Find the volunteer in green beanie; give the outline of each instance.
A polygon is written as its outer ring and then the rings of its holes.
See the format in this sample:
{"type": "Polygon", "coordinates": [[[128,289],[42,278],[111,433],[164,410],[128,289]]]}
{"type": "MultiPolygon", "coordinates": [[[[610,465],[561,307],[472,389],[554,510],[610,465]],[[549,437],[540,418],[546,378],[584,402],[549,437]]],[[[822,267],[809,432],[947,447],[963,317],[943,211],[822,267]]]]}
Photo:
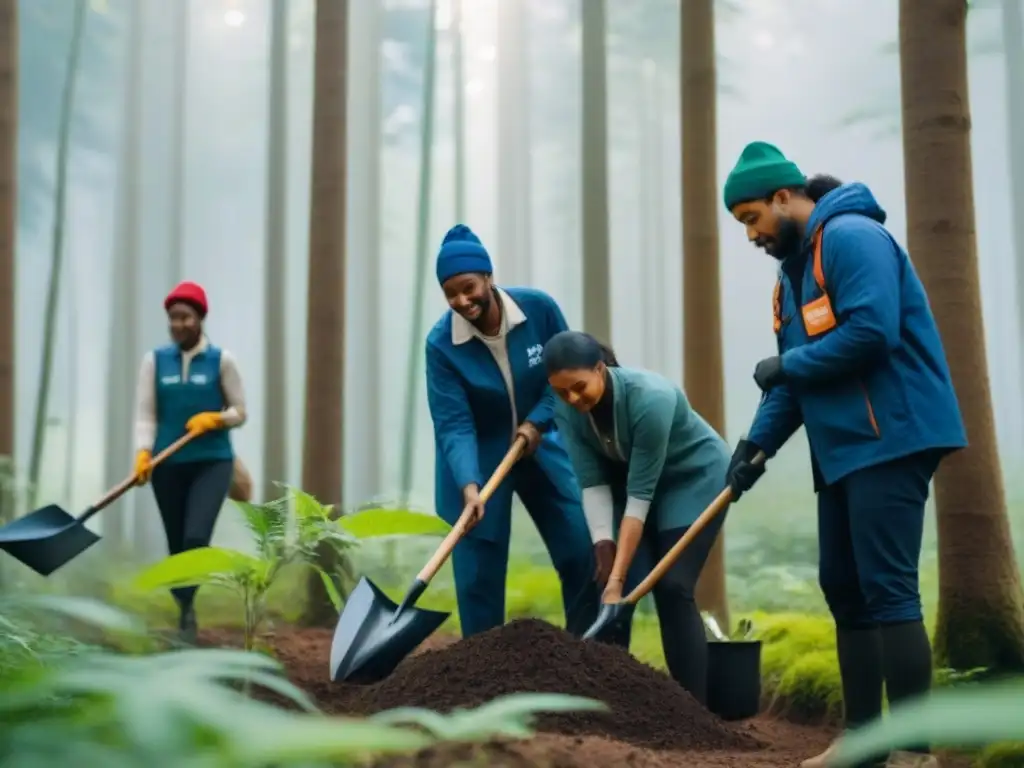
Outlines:
{"type": "MultiPolygon", "coordinates": [[[[724,204],[745,229],[749,240],[780,263],[773,302],[777,352],[756,364],[753,378],[764,394],[748,435],[735,449],[727,478],[735,499],[751,488],[765,470],[751,461],[761,451],[770,459],[802,425],[806,429],[817,501],[820,586],[835,622],[846,728],[855,729],[881,717],[883,690],[892,706],[927,693],[932,680],[931,648],[923,621],[918,571],[929,483],[943,456],[966,445],[966,436],[943,347],[923,286],[906,253],[884,225],[887,216],[867,186],[826,177],[806,178],[797,165],[772,144],[756,141],[745,148],[724,186],[724,204]]],[[[911,768],[938,768],[924,745],[864,764],[911,768]]],[[[805,761],[802,768],[826,768],[834,754],[834,747],[805,761]]]]}

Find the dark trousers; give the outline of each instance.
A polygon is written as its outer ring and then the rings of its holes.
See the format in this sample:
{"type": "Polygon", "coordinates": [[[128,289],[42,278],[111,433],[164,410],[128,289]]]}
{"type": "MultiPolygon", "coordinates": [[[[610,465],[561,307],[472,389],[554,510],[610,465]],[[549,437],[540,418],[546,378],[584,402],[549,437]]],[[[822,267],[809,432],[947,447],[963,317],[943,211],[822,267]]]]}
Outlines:
{"type": "MultiPolygon", "coordinates": [[[[704,623],[695,600],[695,590],[698,579],[726,516],[725,511],[710,522],[692,541],[669,571],[654,587],[652,592],[659,621],[664,655],[669,672],[673,679],[702,703],[706,703],[707,687],[708,648],[704,623]]],[[[628,575],[625,594],[635,587],[686,532],[688,527],[658,531],[652,519],[644,528],[644,536],[628,575]]],[[[624,647],[629,648],[631,626],[625,626],[616,642],[624,647]]]]}
{"type": "MultiPolygon", "coordinates": [[[[151,482],[167,538],[169,554],[173,555],[209,545],[220,510],[229,490],[233,472],[233,460],[217,460],[161,464],[154,469],[151,482]]],[[[197,587],[182,587],[171,591],[183,611],[191,609],[197,587]]]]}
{"type": "Polygon", "coordinates": [[[929,453],[914,455],[860,470],[821,490],[818,496],[819,582],[826,601],[838,627],[853,629],[922,620],[918,573],[923,532],[925,508],[931,478],[938,464],[938,455],[929,453]]]}
{"type": "MultiPolygon", "coordinates": [[[[843,690],[846,726],[854,729],[881,716],[883,688],[891,705],[923,695],[930,689],[932,666],[930,643],[923,622],[918,570],[929,484],[942,455],[931,450],[859,470],[820,490],[818,498],[819,583],[836,624],[838,654],[843,690]]],[[[928,751],[922,744],[916,751],[928,751]]]]}
{"type": "MultiPolygon", "coordinates": [[[[512,482],[500,487],[488,504],[487,514],[510,514],[514,486],[543,540],[561,583],[566,629],[578,637],[596,620],[599,602],[599,592],[594,581],[595,565],[589,532],[577,495],[551,480],[534,459],[530,458],[521,462],[513,469],[512,482]]],[[[506,583],[510,543],[508,535],[497,541],[491,541],[470,535],[457,543],[452,556],[457,600],[463,637],[468,637],[502,625],[505,620],[506,583]]]]}

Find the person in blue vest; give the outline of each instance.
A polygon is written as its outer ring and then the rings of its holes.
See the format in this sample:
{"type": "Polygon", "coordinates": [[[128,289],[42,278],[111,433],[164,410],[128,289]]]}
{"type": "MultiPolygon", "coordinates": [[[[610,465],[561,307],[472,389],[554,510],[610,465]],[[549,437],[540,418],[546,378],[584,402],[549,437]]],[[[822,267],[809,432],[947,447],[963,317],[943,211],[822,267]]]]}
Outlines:
{"type": "Polygon", "coordinates": [[[559,307],[550,295],[531,288],[500,288],[494,284],[491,258],[477,236],[465,225],[456,225],[446,234],[436,259],[436,276],[450,307],[430,331],[426,340],[426,375],[429,407],[435,433],[435,504],[440,516],[453,525],[465,510],[472,526],[453,551],[453,567],[462,634],[467,637],[504,624],[513,491],[520,497],[544,541],[560,579],[567,630],[579,636],[595,621],[599,604],[593,551],[576,480],[568,455],[552,427],[555,398],[548,385],[542,355],[545,342],[568,326],[559,307]],[[526,438],[526,452],[486,505],[480,499],[480,490],[518,436],[526,438]]]}
{"type": "MultiPolygon", "coordinates": [[[[164,300],[172,343],[149,352],[143,358],[138,379],[135,430],[136,455],[135,472],[139,485],[151,480],[171,555],[210,545],[215,525],[232,480],[234,455],[228,430],[244,423],[246,416],[244,391],[237,363],[229,352],[210,343],[202,330],[208,307],[205,290],[194,282],[180,282],[164,300]],[[151,458],[189,432],[195,437],[156,467],[151,469],[151,458]]],[[[171,590],[179,608],[179,628],[185,641],[194,643],[197,631],[194,603],[196,587],[187,587],[171,590]]]]}
{"type": "MultiPolygon", "coordinates": [[[[814,485],[818,495],[819,581],[835,623],[847,728],[854,729],[881,716],[883,687],[891,706],[926,693],[932,681],[931,649],[922,614],[918,572],[928,485],[942,458],[968,443],[942,342],[923,286],[905,250],[885,227],[886,214],[867,186],[826,177],[808,178],[773,145],[758,141],[746,146],[725,185],[724,203],[754,244],[780,263],[773,310],[778,352],[757,363],[753,377],[764,395],[748,435],[736,448],[727,479],[737,499],[765,472],[751,461],[760,450],[770,457],[803,425],[810,445],[814,485]]],[[[889,765],[926,767],[938,765],[925,746],[889,755],[889,765]]],[[[807,768],[827,767],[835,747],[802,763],[807,768]]]]}
{"type": "MultiPolygon", "coordinates": [[[[595,548],[608,552],[600,561],[609,568],[600,575],[604,603],[620,603],[624,592],[633,589],[679,540],[722,491],[731,453],[726,442],[690,405],[682,389],[664,377],[651,371],[619,366],[612,350],[584,332],[566,331],[552,337],[543,350],[549,383],[560,399],[555,414],[558,431],[567,446],[582,491],[583,507],[595,548]]],[[[701,530],[653,590],[667,666],[672,677],[701,703],[706,703],[708,651],[705,626],[694,597],[697,581],[726,516],[724,510],[701,530]]],[[[630,626],[621,627],[617,641],[628,648],[630,626]]]]}

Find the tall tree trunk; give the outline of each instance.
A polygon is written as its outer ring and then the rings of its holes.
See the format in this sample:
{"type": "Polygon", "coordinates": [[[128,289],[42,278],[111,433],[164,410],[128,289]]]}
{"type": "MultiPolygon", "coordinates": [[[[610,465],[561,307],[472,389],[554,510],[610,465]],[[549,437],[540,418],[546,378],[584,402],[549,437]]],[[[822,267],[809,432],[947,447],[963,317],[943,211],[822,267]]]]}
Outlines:
{"type": "MultiPolygon", "coordinates": [[[[141,168],[141,134],[143,126],[142,79],[144,52],[142,2],[136,0],[127,5],[127,20],[124,36],[126,45],[119,166],[118,203],[116,210],[116,238],[111,279],[112,297],[109,362],[107,385],[105,478],[107,487],[112,487],[123,479],[129,470],[134,446],[132,420],[132,413],[139,361],[137,355],[140,347],[136,327],[139,288],[138,257],[141,242],[140,215],[142,189],[141,168]]],[[[103,534],[108,543],[117,548],[127,544],[128,517],[122,509],[103,516],[103,534]]],[[[118,502],[122,507],[133,503],[131,496],[118,502]]]]}
{"type": "MultiPolygon", "coordinates": [[[[0,457],[6,457],[13,472],[15,436],[15,364],[16,352],[15,249],[17,229],[17,165],[18,65],[19,56],[18,31],[18,0],[0,0],[0,457]]],[[[17,514],[10,494],[0,496],[0,522],[17,514]]]]}
{"type": "Polygon", "coordinates": [[[465,149],[465,94],[466,86],[464,72],[464,38],[463,19],[464,13],[463,0],[452,0],[452,58],[454,130],[453,138],[455,158],[454,168],[455,210],[455,221],[463,222],[466,215],[466,172],[465,149]]]}
{"type": "Polygon", "coordinates": [[[62,98],[56,162],[50,275],[44,312],[43,344],[29,468],[29,507],[34,508],[38,498],[50,391],[51,387],[59,306],[59,294],[64,254],[65,221],[71,126],[74,114],[74,100],[87,11],[87,0],[77,0],[74,9],[73,24],[62,98]]]}
{"type": "MultiPolygon", "coordinates": [[[[1020,141],[1024,133],[1024,8],[1019,0],[1002,0],[1002,37],[1005,67],[1005,106],[1007,113],[1007,143],[1006,150],[1009,162],[1011,216],[1009,224],[1012,228],[1016,283],[1018,348],[1024,347],[1024,142],[1020,141]]],[[[1024,352],[1019,352],[1020,375],[1024,378],[1024,352]]],[[[1024,429],[1024,423],[1018,423],[1018,429],[1024,429]]],[[[1014,449],[1020,450],[1019,443],[1014,449]]]]}
{"type": "Polygon", "coordinates": [[[187,134],[187,107],[190,15],[189,10],[190,0],[182,0],[173,4],[173,10],[168,6],[164,13],[172,13],[173,47],[174,57],[172,114],[173,128],[171,143],[171,195],[169,265],[169,288],[184,279],[183,256],[186,223],[184,213],[187,165],[186,158],[187,134]]]}
{"type": "Polygon", "coordinates": [[[65,505],[74,508],[75,494],[75,466],[78,418],[79,365],[78,326],[78,294],[74,261],[69,259],[65,265],[69,294],[66,306],[66,320],[68,367],[67,383],[68,415],[65,424],[65,456],[63,469],[64,473],[62,498],[65,505]]]}
{"type": "Polygon", "coordinates": [[[510,285],[532,285],[530,229],[530,178],[531,174],[529,98],[530,94],[530,73],[527,38],[528,6],[525,0],[503,0],[498,5],[498,169],[498,277],[500,282],[510,285]]]}
{"type": "Polygon", "coordinates": [[[404,423],[402,435],[403,449],[401,468],[401,499],[403,507],[409,504],[414,478],[414,458],[417,444],[418,426],[417,411],[418,399],[419,364],[423,357],[423,322],[425,291],[430,257],[428,243],[432,181],[432,168],[435,98],[437,0],[431,0],[428,9],[426,60],[424,64],[423,100],[420,131],[421,138],[416,245],[415,255],[416,263],[414,282],[406,391],[404,423]]]}
{"type": "Polygon", "coordinates": [[[909,248],[928,293],[948,354],[948,359],[971,445],[943,461],[935,480],[940,574],[936,653],[940,663],[959,669],[981,667],[1024,668],[1024,603],[1010,532],[997,450],[986,358],[976,246],[965,25],[967,6],[964,0],[899,0],[903,142],[909,248]]]}
{"type": "Polygon", "coordinates": [[[287,85],[288,35],[288,0],[272,0],[270,27],[270,69],[269,74],[265,260],[264,283],[264,408],[263,485],[262,498],[266,503],[282,494],[273,483],[288,481],[287,423],[287,339],[286,335],[287,163],[287,122],[288,108],[287,85]]]}
{"type": "Polygon", "coordinates": [[[581,0],[582,8],[582,246],[583,266],[583,329],[607,343],[611,343],[610,247],[608,185],[606,0],[581,0]]]}
{"type": "Polygon", "coordinates": [[[360,330],[348,335],[348,377],[346,381],[346,427],[349,435],[359,435],[359,450],[346,451],[345,462],[346,491],[348,503],[363,504],[381,494],[380,349],[380,194],[382,128],[380,76],[383,8],[381,2],[356,2],[350,6],[350,68],[360,74],[350,82],[349,104],[352,116],[349,129],[348,238],[350,252],[361,255],[350,263],[347,314],[349,328],[360,330]]]}
{"type": "MultiPolygon", "coordinates": [[[[725,436],[724,377],[721,326],[716,154],[717,128],[717,95],[714,26],[714,0],[685,0],[681,5],[681,82],[684,357],[684,384],[690,403],[720,435],[725,436]]],[[[702,610],[710,611],[724,629],[729,627],[724,551],[724,535],[720,532],[697,585],[697,601],[702,610]]]]}
{"type": "MultiPolygon", "coordinates": [[[[303,488],[323,503],[341,504],[343,497],[343,419],[345,354],[346,243],[348,16],[349,0],[317,0],[315,26],[314,89],[308,283],[306,390],[303,449],[303,488]]],[[[338,617],[318,575],[311,572],[304,618],[306,624],[332,626],[338,617]]],[[[321,565],[336,575],[341,564],[331,560],[325,548],[321,565]]]]}

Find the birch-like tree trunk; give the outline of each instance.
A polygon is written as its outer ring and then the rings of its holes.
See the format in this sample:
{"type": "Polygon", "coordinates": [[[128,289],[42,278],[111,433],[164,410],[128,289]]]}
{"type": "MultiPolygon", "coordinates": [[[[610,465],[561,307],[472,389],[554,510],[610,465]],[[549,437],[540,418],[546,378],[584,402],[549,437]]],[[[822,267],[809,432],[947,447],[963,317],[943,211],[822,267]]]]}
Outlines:
{"type": "Polygon", "coordinates": [[[264,387],[262,497],[265,502],[281,496],[281,492],[273,483],[289,481],[287,444],[287,381],[288,359],[286,302],[287,254],[287,126],[288,107],[287,76],[289,15],[288,0],[271,0],[267,157],[267,170],[264,293],[264,387]]]}

